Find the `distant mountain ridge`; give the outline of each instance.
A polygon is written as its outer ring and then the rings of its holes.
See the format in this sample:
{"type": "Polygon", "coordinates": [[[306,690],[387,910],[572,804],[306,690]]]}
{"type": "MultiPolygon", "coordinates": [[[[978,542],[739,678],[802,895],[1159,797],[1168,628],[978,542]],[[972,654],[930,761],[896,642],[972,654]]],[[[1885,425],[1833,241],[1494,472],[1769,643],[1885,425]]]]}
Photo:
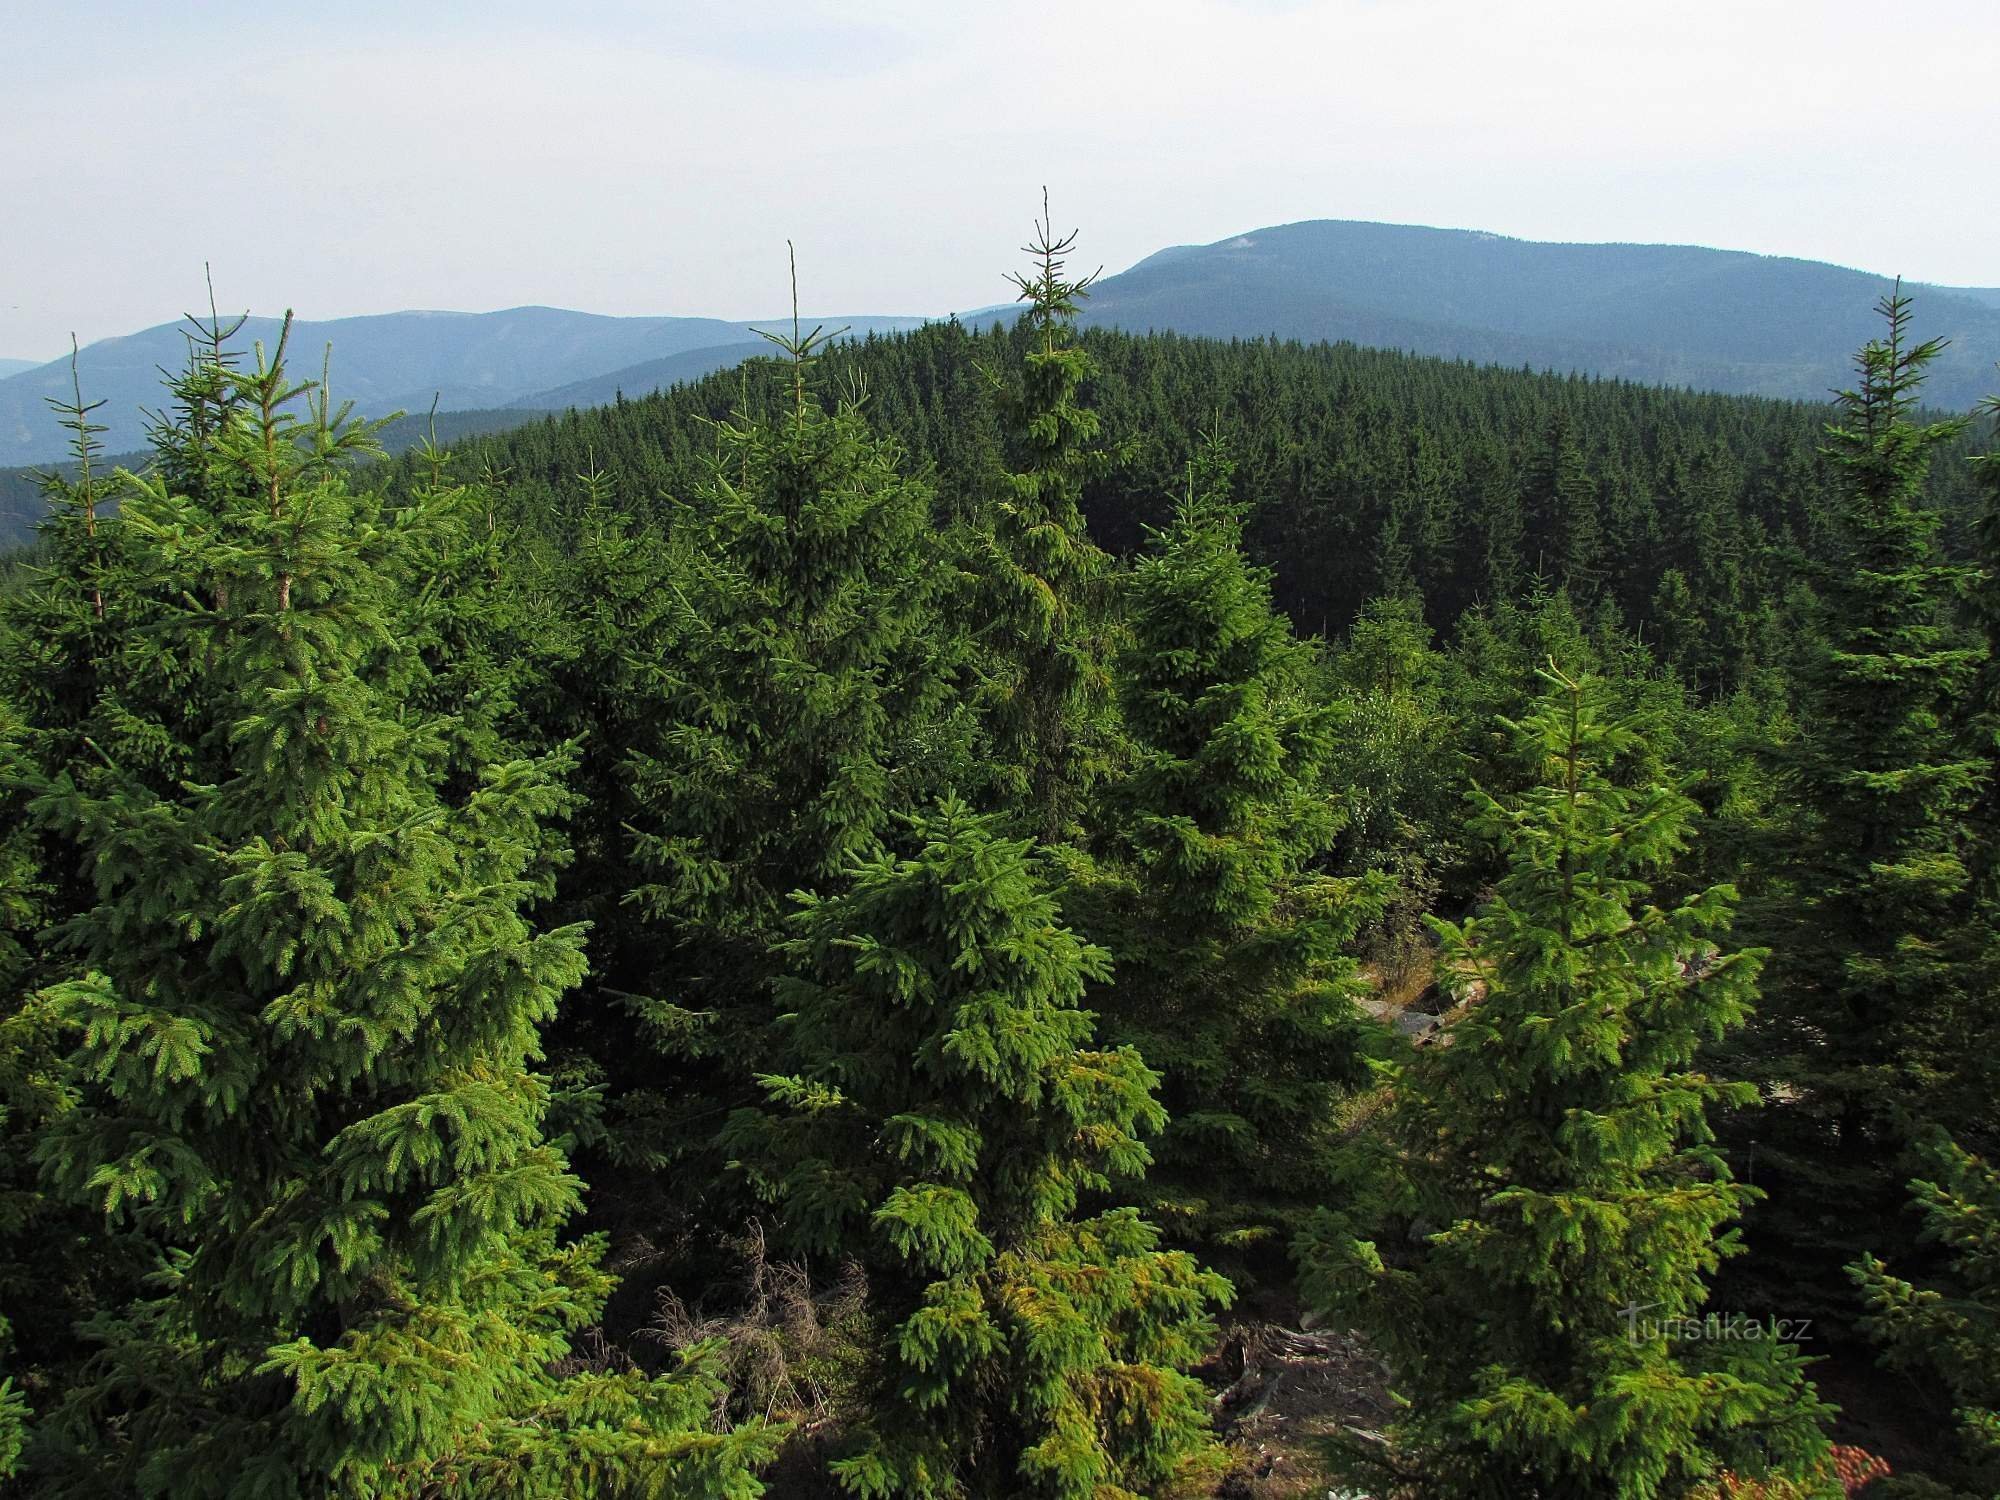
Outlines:
{"type": "MultiPolygon", "coordinates": [[[[1816,400],[1849,383],[1853,350],[1880,331],[1872,305],[1892,284],[1886,276],[1815,262],[1690,246],[1545,243],[1475,231],[1318,219],[1258,229],[1207,245],[1171,246],[1100,282],[1083,308],[1084,323],[1201,336],[1341,341],[1459,359],[1754,395],[1816,400]]],[[[362,413],[443,411],[547,410],[603,404],[702,376],[765,350],[753,323],[694,317],[610,317],[539,306],[484,313],[404,312],[295,324],[292,368],[314,375],[330,342],[335,400],[353,399],[362,413]]],[[[1933,404],[1964,409],[2000,387],[2000,289],[1914,286],[1917,336],[1950,338],[1925,391],[1933,404]]],[[[158,405],[160,372],[184,360],[183,325],[167,324],[85,347],[79,359],[86,399],[102,399],[108,449],[127,452],[143,443],[143,408],[158,405]]],[[[63,456],[64,436],[45,400],[70,394],[68,359],[9,373],[14,361],[0,361],[0,466],[47,463],[63,456]]],[[[882,315],[810,319],[858,335],[918,327],[922,317],[882,315]]],[[[236,343],[276,337],[277,319],[253,318],[236,343]]],[[[1009,315],[1003,306],[965,315],[969,324],[1009,315]]]]}
{"type": "MultiPolygon", "coordinates": [[[[1849,381],[1853,351],[1880,330],[1872,304],[1893,285],[1890,277],[1815,262],[1690,246],[1545,243],[1473,231],[1325,219],[1273,226],[1201,246],[1172,246],[1099,283],[1082,312],[1085,323],[1209,336],[1339,340],[1486,363],[1515,364],[1745,394],[1818,400],[1849,381]]],[[[2000,290],[1912,286],[1918,335],[1951,338],[1925,393],[1934,404],[1963,408],[2000,387],[2000,290]]]]}
{"type": "MultiPolygon", "coordinates": [[[[332,346],[331,383],[336,402],[352,399],[364,415],[428,411],[434,396],[440,411],[559,407],[570,403],[553,397],[538,406],[535,395],[612,372],[706,348],[755,342],[755,327],[777,327],[777,320],[754,323],[690,317],[612,317],[544,307],[526,307],[486,313],[406,312],[294,323],[290,347],[291,368],[302,377],[319,375],[323,350],[332,346]]],[[[86,400],[105,400],[95,419],[108,426],[102,440],[110,452],[133,450],[144,442],[144,409],[159,406],[161,370],[177,368],[186,360],[185,324],[163,324],[129,336],[99,341],[81,350],[78,363],[86,400]]],[[[64,436],[46,398],[68,399],[72,389],[67,358],[0,378],[0,466],[46,463],[64,455],[64,436]]],[[[918,327],[917,317],[866,315],[813,320],[861,333],[918,327]]],[[[252,317],[231,344],[247,354],[256,342],[273,343],[282,324],[276,318],[252,317]]]]}

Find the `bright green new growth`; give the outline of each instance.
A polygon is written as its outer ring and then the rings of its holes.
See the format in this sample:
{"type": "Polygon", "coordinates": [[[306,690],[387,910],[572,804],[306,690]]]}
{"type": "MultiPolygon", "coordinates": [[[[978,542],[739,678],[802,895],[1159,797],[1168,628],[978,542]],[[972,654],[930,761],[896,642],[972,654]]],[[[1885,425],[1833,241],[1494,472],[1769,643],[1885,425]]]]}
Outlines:
{"type": "Polygon", "coordinates": [[[1743,1022],[1762,955],[1719,952],[1735,893],[1715,886],[1664,910],[1648,904],[1648,880],[1684,848],[1693,804],[1668,785],[1622,785],[1613,773],[1640,735],[1637,723],[1604,721],[1591,685],[1550,672],[1548,694],[1510,732],[1534,786],[1504,803],[1479,790],[1469,794],[1475,828],[1498,843],[1509,863],[1493,902],[1465,925],[1433,921],[1463,1012],[1395,1075],[1387,1131],[1387,1200],[1421,1246],[1406,1258],[1330,1213],[1302,1245],[1310,1291],[1367,1332],[1387,1354],[1410,1409],[1395,1431],[1397,1458],[1426,1495],[1461,1497],[1616,1495],[1625,1500],[1680,1494],[1719,1470],[1798,1469],[1822,1448],[1816,1409],[1788,1344],[1676,1345],[1669,1336],[1677,1321],[1701,1318],[1707,1278],[1736,1246],[1730,1227],[1747,1196],[1711,1147],[1705,1109],[1749,1092],[1693,1070],[1697,1047],[1743,1022]]]}
{"type": "Polygon", "coordinates": [[[1156,1231],[1128,1209],[1076,1220],[1079,1198],[1140,1174],[1149,1160],[1141,1139],[1163,1123],[1151,1074],[1133,1051],[1094,1048],[1091,1016],[1078,1005],[1087,981],[1107,977],[1108,957],[1064,927],[1028,842],[1002,838],[998,822],[950,800],[908,824],[909,855],[883,854],[857,864],[844,892],[803,900],[779,990],[792,1072],[763,1079],[770,1108],[738,1115],[728,1137],[757,1190],[779,1208],[785,1231],[814,1254],[857,1257],[869,1270],[872,1302],[887,1326],[880,1378],[855,1448],[833,1471],[857,1497],[1037,1496],[1076,1500],[1152,1495],[1212,1462],[1204,1394],[1185,1369],[1204,1354],[1214,1330],[1207,1311],[1228,1289],[1184,1254],[1159,1251],[1156,1231]]]}
{"type": "Polygon", "coordinates": [[[1310,870],[1332,845],[1342,817],[1324,776],[1334,733],[1333,707],[1311,691],[1312,656],[1271,604],[1268,575],[1242,556],[1240,516],[1228,501],[1230,463],[1212,443],[1191,470],[1188,494],[1124,584],[1129,639],[1118,660],[1119,700],[1134,759],[1130,773],[1107,791],[1125,864],[1108,868],[1112,909],[1103,934],[1119,955],[1119,979],[1099,997],[1108,1033],[1134,1046],[1163,1077],[1162,1096],[1171,1118],[1142,1200],[1178,1232],[1239,1243],[1262,1236],[1330,1187],[1339,1094],[1366,1080],[1358,964],[1341,955],[1361,926],[1381,913],[1387,882],[1331,879],[1310,870]]]}
{"type": "Polygon", "coordinates": [[[546,885],[541,824],[560,808],[562,756],[484,764],[463,794],[448,790],[446,733],[412,705],[427,686],[408,603],[440,583],[425,567],[463,523],[462,490],[421,491],[400,507],[349,480],[372,435],[318,389],[288,381],[282,340],[251,372],[225,376],[237,399],[208,432],[177,434],[200,451],[123,490],[122,538],[169,607],[116,644],[128,738],[179,737],[191,774],[164,786],[118,761],[45,778],[34,814],[89,872],[93,899],[72,927],[80,968],[44,996],[72,1036],[80,1099],[45,1131],[41,1148],[52,1183],[150,1238],[159,1256],[153,1296],[89,1326],[100,1351],[56,1418],[46,1459],[51,1493],[198,1496],[750,1495],[770,1434],[707,1430],[714,1383],[698,1368],[655,1381],[625,1369],[553,1374],[610,1289],[594,1241],[558,1242],[579,1186],[541,1130],[549,1089],[535,1073],[539,1028],[583,971],[581,930],[536,931],[522,911],[546,885]],[[145,706],[196,663],[203,690],[177,725],[145,725],[145,706]]]}

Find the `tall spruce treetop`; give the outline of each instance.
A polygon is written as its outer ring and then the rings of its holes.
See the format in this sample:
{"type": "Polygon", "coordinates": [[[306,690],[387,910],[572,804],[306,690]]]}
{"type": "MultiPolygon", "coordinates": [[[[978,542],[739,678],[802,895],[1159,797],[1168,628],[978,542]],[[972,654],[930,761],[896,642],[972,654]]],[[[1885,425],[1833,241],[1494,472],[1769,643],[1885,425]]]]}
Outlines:
{"type": "Polygon", "coordinates": [[[1706,1108],[1748,1093],[1695,1070],[1697,1048],[1744,1021],[1762,955],[1716,948],[1731,919],[1735,892],[1715,886],[1664,910],[1649,904],[1649,882],[1685,847],[1693,803],[1669,785],[1623,785],[1613,770],[1634,749],[1635,725],[1605,719],[1592,685],[1551,671],[1546,695],[1509,732],[1534,785],[1503,802],[1478,789],[1469,794],[1475,826],[1504,850],[1508,867],[1491,904],[1463,926],[1432,919],[1463,1008],[1437,1042],[1413,1053],[1393,1084],[1383,1173],[1392,1217],[1422,1239],[1413,1253],[1331,1213],[1303,1241],[1309,1289],[1380,1342],[1409,1406],[1392,1439],[1420,1492],[1447,1497],[1677,1496],[1723,1469],[1805,1471],[1824,1454],[1816,1406],[1790,1346],[1676,1344],[1671,1330],[1702,1315],[1706,1279],[1735,1247],[1731,1226],[1747,1196],[1711,1145],[1706,1108]]]}
{"type": "Polygon", "coordinates": [[[20,711],[22,749],[47,768],[80,760],[87,741],[104,742],[118,731],[102,717],[105,667],[121,631],[145,613],[152,596],[131,573],[122,530],[101,474],[103,426],[91,418],[103,402],[84,402],[73,350],[71,401],[49,401],[70,436],[74,473],[50,472],[42,481],[48,512],[38,531],[46,562],[27,586],[0,598],[0,692],[20,711]]]}
{"type": "Polygon", "coordinates": [[[1560,584],[1581,600],[1591,597],[1605,578],[1605,546],[1600,515],[1601,498],[1577,443],[1570,414],[1559,410],[1550,420],[1540,451],[1534,454],[1524,478],[1527,530],[1524,542],[1536,564],[1536,573],[1560,584]]]}
{"type": "Polygon", "coordinates": [[[1759,1177],[1773,1189],[1758,1231],[1782,1244],[1800,1274],[1836,1308],[1845,1300],[1840,1267],[1868,1245],[1854,1237],[1857,1212],[1892,1225],[1907,1172],[1901,1151],[1963,1043],[1967,954],[1958,947],[1968,889],[1965,849],[1968,815],[1984,766],[1968,753],[1951,707],[1975,673],[1980,654],[1955,634],[1949,618],[1968,571],[1942,562],[1936,539],[1939,517],[1921,503],[1921,487],[1935,451],[1963,427],[1957,419],[1922,425],[1913,420],[1925,371],[1943,343],[1909,343],[1910,301],[1898,292],[1880,304],[1888,333],[1857,355],[1858,385],[1842,394],[1826,451],[1842,483],[1827,523],[1829,559],[1816,571],[1819,634],[1799,678],[1801,735],[1783,768],[1798,826],[1788,829],[1775,921],[1766,922],[1776,953],[1757,1045],[1769,1055],[1758,1064],[1780,1102],[1754,1123],[1759,1177]]]}
{"type": "Polygon", "coordinates": [[[1187,495],[1130,575],[1123,593],[1130,637],[1118,659],[1119,700],[1132,747],[1132,770],[1108,791],[1126,862],[1108,867],[1115,903],[1102,933],[1119,957],[1119,977],[1099,998],[1108,1033],[1134,1046],[1161,1075],[1170,1121],[1144,1199],[1172,1228],[1208,1239],[1256,1237],[1295,1205],[1318,1200],[1328,1179],[1338,1092],[1366,1079],[1358,965],[1341,951],[1382,908],[1388,889],[1381,879],[1337,880],[1310,872],[1336,839],[1342,817],[1324,775],[1333,739],[1333,707],[1312,693],[1312,655],[1272,606],[1268,573],[1249,564],[1241,549],[1242,518],[1227,498],[1232,467],[1219,444],[1210,443],[1191,467],[1187,495]]]}
{"type": "Polygon", "coordinates": [[[756,420],[743,413],[715,429],[718,445],[704,483],[674,512],[653,595],[666,607],[649,630],[598,646],[619,656],[641,738],[624,763],[630,784],[629,908],[610,927],[629,969],[606,977],[628,994],[649,1042],[689,1086],[660,1101],[657,1055],[633,1102],[647,1125],[647,1153],[667,1158],[707,1148],[728,1108],[754,1097],[750,1075],[770,1063],[770,983],[790,892],[829,887],[851,858],[875,850],[892,814],[962,779],[970,719],[950,690],[960,669],[962,634],[935,606],[947,577],[932,530],[933,487],[907,471],[904,449],[870,430],[861,389],[845,391],[828,408],[813,389],[813,362],[827,334],[794,332],[775,340],[789,358],[778,412],[756,420]]]}
{"type": "Polygon", "coordinates": [[[203,497],[214,503],[220,487],[253,483],[253,477],[229,467],[217,439],[232,420],[246,390],[236,375],[244,356],[235,341],[248,319],[248,313],[225,319],[216,306],[212,278],[209,283],[210,309],[207,319],[187,314],[182,330],[189,354],[182,368],[167,381],[168,405],[148,423],[152,467],[165,487],[176,493],[203,497]]]}
{"type": "Polygon", "coordinates": [[[739,418],[716,428],[719,446],[706,483],[675,512],[665,640],[631,642],[636,688],[659,703],[660,741],[630,759],[645,809],[636,820],[639,862],[650,876],[637,898],[662,921],[692,932],[762,945],[775,938],[788,892],[825,881],[874,844],[892,809],[938,790],[956,771],[947,687],[956,668],[953,645],[933,607],[942,580],[931,529],[933,489],[908,473],[901,446],[870,431],[858,388],[825,408],[810,387],[810,367],[826,333],[798,333],[773,337],[790,362],[783,413],[765,420],[739,418]]]}
{"type": "Polygon", "coordinates": [[[1214,1330],[1207,1311],[1228,1287],[1182,1254],[1157,1250],[1157,1231],[1128,1209],[1077,1220],[1079,1198],[1141,1174],[1149,1161],[1141,1139],[1163,1123],[1150,1072],[1132,1050],[1094,1047],[1083,987],[1107,972],[1107,955],[1066,928],[1029,843],[1001,836],[998,815],[978,816],[950,799],[909,824],[909,855],[881,854],[858,864],[845,891],[803,901],[779,991],[790,1072],[763,1079],[770,1105],[735,1118],[727,1138],[761,1194],[780,1207],[785,1232],[811,1253],[856,1257],[868,1268],[872,1302],[892,1331],[854,1451],[833,1466],[846,1491],[869,1500],[961,1496],[1104,1500],[1153,1495],[1211,1464],[1204,1393],[1184,1370],[1203,1356],[1214,1330]]]}
{"type": "Polygon", "coordinates": [[[285,337],[231,380],[238,399],[191,468],[215,482],[176,488],[171,465],[124,493],[122,527],[148,574],[171,584],[176,608],[122,642],[118,663],[138,714],[182,661],[202,663],[200,709],[181,726],[207,776],[165,789],[116,763],[85,780],[65,768],[45,779],[34,813],[88,870],[96,899],[69,927],[80,969],[45,998],[71,1032],[80,1099],[44,1132],[42,1157],[55,1185],[148,1236],[158,1248],[157,1295],[87,1327],[99,1349],[40,1455],[52,1493],[199,1496],[569,1495],[590,1490],[745,1496],[771,1441],[761,1429],[718,1435],[706,1425],[714,1384],[698,1371],[654,1381],[618,1371],[559,1380],[549,1373],[609,1290],[593,1241],[557,1242],[580,1186],[541,1132],[549,1088],[535,1072],[538,1029],[583,970],[580,930],[537,931],[522,913],[539,889],[540,824],[560,807],[560,759],[486,764],[463,796],[448,795],[445,735],[418,711],[425,673],[405,612],[455,515],[452,490],[393,506],[348,479],[372,432],[285,373],[285,337]]]}
{"type": "MultiPolygon", "coordinates": [[[[1813,713],[1797,773],[1819,816],[1813,852],[1825,864],[1813,873],[1852,880],[1852,855],[1912,857],[1952,846],[1976,768],[1953,751],[1942,707],[1977,662],[1977,653],[1954,639],[1945,616],[1969,571],[1943,563],[1935,538],[1941,518],[1921,505],[1922,484],[1938,447],[1964,429],[1960,418],[1919,425],[1912,420],[1927,367],[1944,348],[1943,340],[1909,345],[1910,300],[1898,293],[1879,305],[1889,332],[1856,355],[1857,387],[1840,393],[1840,420],[1828,428],[1826,453],[1843,483],[1831,520],[1835,553],[1816,573],[1823,637],[1802,683],[1813,713]]],[[[1938,873],[1921,876],[1909,899],[1922,899],[1937,889],[1938,873]]],[[[1898,922],[1906,916],[1903,901],[1880,907],[1877,922],[1898,922]]]]}
{"type": "Polygon", "coordinates": [[[1027,342],[1017,386],[994,380],[1017,466],[1003,476],[1001,497],[974,548],[971,565],[981,580],[991,678],[987,695],[1002,795],[1023,810],[1036,836],[1051,842],[1072,835],[1082,814],[1084,798],[1107,760],[1109,683],[1105,655],[1102,585],[1110,560],[1089,538],[1081,507],[1084,485],[1107,461],[1099,442],[1100,418],[1082,399],[1094,369],[1090,354],[1072,338],[1078,306],[1097,276],[1072,279],[1067,266],[1077,235],[1054,236],[1046,195],[1034,242],[1022,248],[1036,260],[1031,273],[1010,275],[1027,307],[1020,332],[1027,342]]]}
{"type": "Polygon", "coordinates": [[[1135,742],[1134,767],[1119,796],[1129,805],[1130,835],[1143,864],[1157,875],[1175,924],[1216,922],[1249,925],[1267,915],[1276,898],[1273,877],[1327,847],[1338,828],[1339,810],[1316,778],[1331,732],[1332,710],[1308,695],[1310,654],[1271,605],[1268,572],[1249,563],[1241,548],[1242,518],[1228,500],[1232,465],[1218,445],[1210,444],[1190,467],[1187,492],[1167,528],[1154,532],[1124,591],[1131,636],[1119,660],[1120,705],[1135,742]]]}

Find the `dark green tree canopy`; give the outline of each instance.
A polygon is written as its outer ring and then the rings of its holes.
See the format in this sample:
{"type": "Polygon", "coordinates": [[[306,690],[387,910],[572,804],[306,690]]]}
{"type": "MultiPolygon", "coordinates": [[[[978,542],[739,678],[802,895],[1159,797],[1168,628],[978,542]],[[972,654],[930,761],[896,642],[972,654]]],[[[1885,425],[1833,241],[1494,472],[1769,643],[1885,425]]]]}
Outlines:
{"type": "Polygon", "coordinates": [[[1131,769],[1106,789],[1114,838],[1094,880],[1103,933],[1120,957],[1118,977],[1097,996],[1108,1029],[1160,1070],[1171,1121],[1143,1200],[1178,1231],[1246,1244],[1328,1189],[1340,1093],[1367,1077],[1357,965],[1344,954],[1361,925],[1379,916],[1387,890],[1380,880],[1333,880],[1312,868],[1331,849],[1343,815],[1326,777],[1335,729],[1334,706],[1315,690],[1313,657],[1271,605],[1268,576],[1243,557],[1240,518],[1227,495],[1232,469],[1220,445],[1210,445],[1191,468],[1186,497],[1124,582],[1123,605],[1129,635],[1116,662],[1120,705],[1131,746],[1131,769]]]}
{"type": "Polygon", "coordinates": [[[43,784],[32,813],[90,872],[96,900],[70,924],[78,970],[44,997],[72,1038],[79,1097],[42,1135],[50,1180],[157,1246],[156,1295],[95,1319],[87,1378],[49,1425],[58,1490],[188,1495],[565,1493],[587,1472],[681,1493],[737,1494],[770,1440],[756,1428],[721,1440],[700,1429],[710,1389],[699,1369],[658,1382],[629,1374],[556,1381],[549,1372],[609,1289],[593,1242],[558,1243],[580,1187],[542,1131],[548,1102],[537,1033],[582,971],[580,930],[538,931],[522,913],[544,883],[538,825],[561,806],[560,758],[487,764],[462,797],[446,793],[445,733],[408,707],[425,675],[402,609],[423,590],[440,531],[464,524],[455,490],[393,508],[348,477],[370,434],[285,373],[283,342],[234,381],[239,398],[200,472],[232,478],[198,493],[173,489],[168,468],[126,490],[120,525],[146,576],[174,582],[176,606],[120,644],[118,663],[140,715],[159,672],[202,663],[201,711],[172,726],[208,779],[165,789],[117,767],[81,781],[65,767],[43,784]]]}

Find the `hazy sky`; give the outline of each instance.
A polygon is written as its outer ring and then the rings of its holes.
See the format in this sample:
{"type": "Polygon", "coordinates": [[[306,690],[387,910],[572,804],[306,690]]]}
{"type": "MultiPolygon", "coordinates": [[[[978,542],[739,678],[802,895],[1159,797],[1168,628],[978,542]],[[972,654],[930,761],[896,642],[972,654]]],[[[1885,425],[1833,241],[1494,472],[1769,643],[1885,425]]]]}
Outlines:
{"type": "Polygon", "coordinates": [[[1691,242],[1817,258],[1931,281],[2000,286],[2000,195],[1991,190],[2000,128],[2000,6],[1993,0],[1929,0],[1902,10],[1856,0],[1235,0],[936,0],[398,3],[358,0],[294,7],[235,0],[0,0],[0,356],[53,358],[74,330],[85,342],[167,320],[201,300],[202,262],[212,262],[223,306],[324,317],[416,307],[487,309],[537,302],[603,312],[769,316],[785,304],[785,237],[796,240],[807,311],[942,313],[1008,300],[1004,277],[1047,183],[1058,220],[1082,227],[1084,254],[1114,271],[1159,248],[1303,218],[1356,218],[1481,228],[1530,238],[1691,242]]]}

